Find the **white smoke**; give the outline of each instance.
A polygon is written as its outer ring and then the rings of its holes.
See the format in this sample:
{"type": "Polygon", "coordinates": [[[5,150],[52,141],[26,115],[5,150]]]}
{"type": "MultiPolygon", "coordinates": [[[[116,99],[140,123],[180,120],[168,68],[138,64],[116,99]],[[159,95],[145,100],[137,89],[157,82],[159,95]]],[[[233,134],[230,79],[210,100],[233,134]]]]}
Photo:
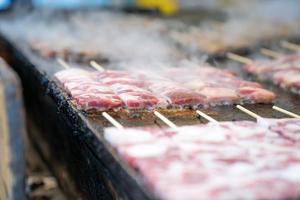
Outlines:
{"type": "Polygon", "coordinates": [[[56,12],[43,14],[45,13],[36,12],[23,17],[12,20],[1,21],[0,27],[2,31],[14,39],[32,44],[41,42],[45,47],[53,49],[65,49],[93,51],[97,52],[115,62],[122,61],[126,61],[130,62],[138,60],[151,61],[166,61],[178,59],[182,57],[180,53],[175,47],[167,38],[163,33],[167,32],[167,29],[159,18],[153,18],[119,13],[115,13],[100,11],[102,12],[91,12],[87,13],[83,12],[74,13],[70,15],[56,16],[56,12]]]}
{"type": "Polygon", "coordinates": [[[258,43],[258,42],[267,40],[299,36],[300,30],[300,14],[299,10],[300,6],[300,1],[296,0],[270,0],[252,1],[240,0],[239,3],[226,9],[227,14],[227,18],[222,22],[213,21],[211,20],[188,26],[180,31],[172,31],[171,36],[174,40],[180,42],[183,46],[187,46],[194,50],[200,49],[209,53],[214,53],[233,48],[252,46],[258,43]]]}

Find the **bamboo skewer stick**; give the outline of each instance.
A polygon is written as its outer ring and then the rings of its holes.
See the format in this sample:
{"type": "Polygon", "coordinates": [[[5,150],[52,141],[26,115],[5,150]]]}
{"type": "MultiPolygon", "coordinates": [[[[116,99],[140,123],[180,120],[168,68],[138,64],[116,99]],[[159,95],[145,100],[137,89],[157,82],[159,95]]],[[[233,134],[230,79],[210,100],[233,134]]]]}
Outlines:
{"type": "Polygon", "coordinates": [[[274,106],[271,108],[277,111],[292,117],[300,119],[300,115],[298,115],[294,113],[291,112],[279,107],[275,106],[274,106]]]}
{"type": "Polygon", "coordinates": [[[262,117],[251,111],[247,109],[240,105],[237,105],[236,108],[237,108],[243,112],[249,115],[257,120],[260,119],[262,119],[262,117]]]}
{"type": "Polygon", "coordinates": [[[57,62],[63,67],[66,69],[68,69],[72,67],[63,60],[59,58],[57,58],[57,62]]]}
{"type": "Polygon", "coordinates": [[[261,48],[260,50],[261,54],[262,54],[269,57],[277,59],[275,58],[279,58],[283,56],[284,54],[278,52],[265,48],[261,48]]]}
{"type": "Polygon", "coordinates": [[[300,45],[296,44],[286,41],[281,41],[280,46],[281,44],[281,47],[291,50],[296,51],[300,51],[300,45]]]}
{"type": "Polygon", "coordinates": [[[214,123],[218,123],[218,121],[209,116],[203,112],[199,110],[196,110],[196,113],[207,120],[208,121],[214,123]]]}
{"type": "Polygon", "coordinates": [[[90,65],[95,69],[98,71],[105,71],[104,67],[103,67],[99,64],[96,62],[92,60],[91,62],[90,60],[90,65]]]}
{"type": "Polygon", "coordinates": [[[246,57],[242,56],[232,53],[231,54],[230,52],[226,54],[227,58],[228,58],[235,61],[239,62],[243,64],[250,64],[254,61],[253,60],[246,57]]]}
{"type": "Polygon", "coordinates": [[[106,112],[102,112],[102,116],[106,119],[114,126],[119,129],[124,129],[123,125],[122,125],[110,115],[106,112]]]}
{"type": "Polygon", "coordinates": [[[176,124],[175,124],[163,115],[157,111],[154,111],[155,116],[157,117],[170,127],[175,130],[179,129],[178,128],[176,124]]]}

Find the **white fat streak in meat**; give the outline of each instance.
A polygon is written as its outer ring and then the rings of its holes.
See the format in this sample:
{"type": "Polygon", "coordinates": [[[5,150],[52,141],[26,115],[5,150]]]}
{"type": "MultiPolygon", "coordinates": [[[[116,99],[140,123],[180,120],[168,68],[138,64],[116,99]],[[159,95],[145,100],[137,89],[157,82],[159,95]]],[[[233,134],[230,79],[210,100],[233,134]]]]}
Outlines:
{"type": "Polygon", "coordinates": [[[300,164],[294,164],[289,166],[281,173],[281,175],[282,177],[288,180],[297,182],[298,181],[300,180],[300,164]]]}
{"type": "MultiPolygon", "coordinates": [[[[241,147],[245,147],[243,148],[250,149],[248,150],[252,152],[250,153],[255,153],[260,152],[260,149],[264,149],[265,152],[269,153],[273,153],[275,152],[280,153],[284,152],[289,153],[297,152],[297,149],[293,148],[295,147],[284,146],[267,142],[263,141],[264,140],[256,141],[251,140],[247,141],[239,141],[238,144],[241,147]]],[[[270,132],[265,132],[265,134],[273,134],[270,132]]]]}
{"type": "Polygon", "coordinates": [[[165,146],[162,144],[141,144],[137,145],[134,145],[130,147],[129,148],[127,151],[128,154],[133,157],[140,158],[158,157],[162,156],[166,151],[166,146],[165,146]]]}
{"type": "Polygon", "coordinates": [[[168,175],[170,175],[170,177],[176,177],[176,175],[177,175],[184,171],[185,167],[183,163],[178,161],[179,162],[175,162],[171,163],[171,164],[168,168],[168,175]]]}
{"type": "MultiPolygon", "coordinates": [[[[300,168],[300,164],[294,164],[296,163],[288,164],[283,168],[278,168],[274,167],[269,169],[270,170],[261,170],[261,167],[265,167],[269,163],[266,163],[261,166],[255,166],[257,167],[252,166],[248,171],[244,171],[243,174],[244,178],[243,182],[254,182],[258,179],[257,176],[258,176],[262,179],[270,180],[271,179],[283,179],[287,181],[292,181],[298,182],[300,178],[300,174],[299,172],[300,168]]],[[[236,178],[235,182],[242,182],[239,177],[239,175],[243,175],[235,172],[233,172],[232,176],[236,178]]],[[[230,177],[230,174],[226,174],[226,176],[230,177]]],[[[270,163],[273,160],[269,160],[270,163]]]]}
{"type": "Polygon", "coordinates": [[[76,89],[83,91],[89,91],[90,89],[94,89],[100,91],[108,91],[112,92],[109,87],[105,86],[100,83],[93,81],[73,81],[65,84],[65,87],[69,90],[78,90],[76,89]]]}
{"type": "Polygon", "coordinates": [[[194,141],[188,142],[190,141],[186,141],[182,142],[180,139],[178,142],[178,146],[183,153],[192,153],[199,149],[199,145],[194,143],[192,142],[194,141]]]}
{"type": "Polygon", "coordinates": [[[234,130],[234,132],[238,138],[244,138],[242,137],[248,138],[246,137],[252,136],[263,133],[267,133],[265,132],[268,131],[269,126],[268,122],[264,119],[257,119],[257,122],[251,122],[250,129],[249,126],[244,126],[239,124],[231,123],[226,123],[226,125],[229,129],[234,130]]]}
{"type": "Polygon", "coordinates": [[[232,175],[246,175],[255,171],[256,170],[253,166],[253,165],[247,163],[243,163],[239,162],[240,163],[235,163],[229,167],[227,172],[232,175]]]}
{"type": "Polygon", "coordinates": [[[289,131],[294,132],[295,131],[299,131],[298,135],[299,134],[300,136],[300,123],[298,122],[297,124],[296,122],[292,124],[287,124],[284,128],[289,131]]]}
{"type": "Polygon", "coordinates": [[[140,143],[152,141],[156,138],[152,135],[152,134],[148,132],[143,130],[133,129],[126,129],[126,131],[124,134],[123,130],[121,130],[114,128],[106,128],[104,132],[104,136],[107,141],[113,145],[128,144],[140,143]]]}
{"type": "Polygon", "coordinates": [[[257,120],[257,125],[261,127],[259,128],[266,128],[270,126],[270,122],[269,122],[268,118],[259,118],[255,119],[257,120]]]}
{"type": "Polygon", "coordinates": [[[226,134],[224,133],[224,129],[223,129],[217,124],[213,123],[209,123],[205,128],[201,128],[192,126],[187,126],[181,127],[179,128],[177,133],[174,137],[174,140],[181,141],[196,141],[215,142],[221,142],[226,140],[226,134]]]}

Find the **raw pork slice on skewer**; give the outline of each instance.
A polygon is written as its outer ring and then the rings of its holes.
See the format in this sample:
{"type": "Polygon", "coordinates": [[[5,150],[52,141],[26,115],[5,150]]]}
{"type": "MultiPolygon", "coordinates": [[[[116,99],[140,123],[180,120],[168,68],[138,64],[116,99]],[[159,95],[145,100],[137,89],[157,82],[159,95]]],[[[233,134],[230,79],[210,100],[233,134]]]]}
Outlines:
{"type": "Polygon", "coordinates": [[[265,103],[272,102],[275,98],[275,94],[267,90],[263,89],[259,83],[241,80],[233,73],[227,70],[221,70],[213,67],[203,66],[205,67],[189,68],[177,68],[167,71],[168,77],[171,79],[181,83],[188,88],[191,89],[201,95],[206,97],[207,102],[211,105],[241,103],[265,103]]]}
{"type": "Polygon", "coordinates": [[[241,102],[241,103],[249,101],[249,102],[254,103],[265,103],[272,102],[275,98],[276,97],[274,93],[269,91],[262,88],[246,87],[241,87],[238,92],[239,96],[239,97],[243,99],[241,102]]]}
{"type": "Polygon", "coordinates": [[[100,82],[106,85],[112,89],[116,95],[118,95],[122,100],[124,102],[125,108],[130,109],[150,109],[161,106],[166,106],[167,102],[163,99],[158,97],[146,89],[145,86],[146,85],[145,80],[138,78],[138,75],[120,71],[103,71],[105,72],[100,72],[97,76],[100,82]]]}
{"type": "Polygon", "coordinates": [[[105,129],[104,137],[116,150],[125,163],[137,171],[146,185],[158,198],[166,200],[223,199],[296,199],[300,197],[300,178],[299,174],[300,166],[300,139],[299,135],[300,129],[300,119],[267,119],[261,118],[257,123],[249,121],[209,123],[210,124],[179,127],[175,130],[171,129],[145,128],[127,128],[120,130],[113,128],[105,129]]]}
{"type": "Polygon", "coordinates": [[[131,109],[148,109],[158,107],[165,107],[168,103],[163,99],[156,96],[152,93],[142,88],[138,87],[134,85],[128,85],[120,84],[118,83],[111,86],[111,87],[114,91],[122,100],[125,104],[126,108],[131,109]]]}
{"type": "Polygon", "coordinates": [[[205,97],[195,92],[179,85],[174,82],[158,82],[154,81],[149,83],[148,87],[150,91],[157,95],[158,95],[167,100],[168,103],[176,107],[187,107],[185,106],[193,107],[197,107],[201,105],[203,105],[202,106],[206,104],[205,99],[205,97]]]}
{"type": "Polygon", "coordinates": [[[92,73],[88,71],[76,68],[71,68],[69,69],[63,70],[56,73],[55,73],[54,77],[58,82],[64,86],[64,84],[70,82],[78,80],[93,80],[92,75],[92,73]]]}
{"type": "Polygon", "coordinates": [[[206,97],[207,98],[207,102],[211,105],[218,104],[231,104],[237,102],[239,98],[238,94],[235,90],[230,88],[214,87],[204,87],[201,89],[196,91],[200,94],[206,97]]]}
{"type": "Polygon", "coordinates": [[[95,72],[96,76],[98,79],[107,78],[115,78],[122,77],[120,78],[125,77],[131,77],[130,74],[125,71],[113,70],[104,70],[106,71],[101,71],[95,72]]]}
{"type": "Polygon", "coordinates": [[[80,81],[76,80],[79,82],[73,81],[73,84],[70,83],[66,84],[66,89],[75,101],[79,108],[85,110],[89,109],[94,108],[98,110],[107,110],[117,108],[119,108],[123,106],[123,102],[119,96],[115,94],[113,90],[109,87],[100,83],[95,81],[85,82],[80,81]]]}
{"type": "Polygon", "coordinates": [[[104,84],[109,86],[115,84],[136,85],[134,86],[142,87],[144,86],[144,82],[140,80],[136,79],[138,78],[132,74],[129,74],[129,73],[125,71],[115,70],[104,70],[106,71],[101,71],[95,72],[95,77],[97,81],[99,81],[104,84]]]}
{"type": "Polygon", "coordinates": [[[139,87],[143,87],[144,86],[144,82],[139,80],[136,80],[132,78],[122,77],[114,78],[110,78],[111,77],[107,78],[104,78],[100,80],[102,83],[109,86],[110,85],[118,84],[131,85],[139,87]]]}
{"type": "Polygon", "coordinates": [[[93,73],[84,70],[72,68],[65,70],[61,71],[55,74],[55,79],[59,80],[59,83],[65,88],[66,92],[70,94],[73,99],[80,110],[81,109],[87,110],[89,109],[106,110],[123,107],[123,103],[119,96],[115,95],[112,89],[98,81],[94,78],[93,73]]]}
{"type": "Polygon", "coordinates": [[[300,94],[300,54],[289,55],[281,56],[275,60],[261,61],[254,61],[244,66],[245,71],[251,74],[253,74],[264,80],[269,80],[283,88],[287,88],[291,90],[291,91],[295,93],[300,94]]]}
{"type": "MultiPolygon", "coordinates": [[[[300,87],[300,68],[299,69],[299,70],[286,70],[282,72],[278,72],[274,73],[273,78],[274,83],[278,84],[279,85],[284,88],[289,88],[294,92],[298,92],[299,94],[300,87]]],[[[299,61],[299,66],[300,66],[300,62],[299,61]]]]}
{"type": "Polygon", "coordinates": [[[116,95],[118,95],[124,104],[127,109],[148,109],[162,106],[166,106],[167,102],[163,99],[159,98],[149,91],[145,89],[145,81],[137,79],[137,76],[131,75],[129,73],[120,71],[103,71],[97,73],[97,78],[102,84],[106,85],[112,89],[116,95]]]}
{"type": "Polygon", "coordinates": [[[86,94],[82,94],[74,97],[75,100],[80,109],[82,109],[86,110],[94,108],[100,111],[102,111],[112,109],[117,109],[123,106],[123,103],[119,96],[113,95],[115,94],[95,93],[90,93],[92,94],[87,93],[86,94]]]}

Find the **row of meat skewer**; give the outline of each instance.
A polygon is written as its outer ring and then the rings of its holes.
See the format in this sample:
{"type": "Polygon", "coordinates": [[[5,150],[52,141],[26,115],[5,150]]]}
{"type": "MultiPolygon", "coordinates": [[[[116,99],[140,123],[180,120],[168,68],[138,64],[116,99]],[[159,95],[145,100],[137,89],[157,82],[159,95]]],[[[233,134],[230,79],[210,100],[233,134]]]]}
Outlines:
{"type": "Polygon", "coordinates": [[[183,126],[179,127],[155,110],[155,115],[167,124],[171,128],[156,128],[152,127],[132,128],[125,128],[114,119],[106,114],[102,115],[114,124],[119,124],[116,128],[105,128],[104,137],[115,149],[119,155],[128,166],[137,171],[142,177],[140,181],[159,198],[172,200],[193,199],[238,199],[297,199],[300,195],[300,190],[298,186],[300,182],[299,172],[300,168],[300,140],[299,136],[300,130],[300,116],[275,106],[273,108],[298,119],[266,119],[240,106],[236,106],[242,111],[256,118],[257,122],[248,121],[228,122],[218,122],[199,110],[196,112],[211,122],[204,125],[183,126]]]}
{"type": "MultiPolygon", "coordinates": [[[[295,54],[285,55],[265,48],[261,48],[261,53],[267,56],[274,58],[276,60],[261,60],[255,61],[248,58],[242,57],[238,55],[230,53],[228,55],[229,58],[241,62],[245,64],[244,69],[247,73],[254,75],[261,80],[266,81],[270,81],[277,85],[278,85],[282,88],[287,89],[296,94],[300,94],[300,77],[299,73],[300,69],[300,54],[295,54]]],[[[284,47],[295,51],[300,52],[300,46],[285,41],[280,44],[284,47]]]]}
{"type": "MultiPolygon", "coordinates": [[[[197,114],[207,119],[210,123],[206,124],[186,126],[179,127],[159,112],[158,99],[154,105],[145,103],[151,97],[143,99],[143,105],[132,103],[134,99],[119,95],[121,102],[125,103],[127,109],[148,109],[169,126],[169,128],[144,127],[136,128],[126,128],[106,112],[107,108],[115,108],[119,109],[123,107],[122,103],[117,107],[108,107],[104,103],[99,107],[103,116],[116,127],[104,129],[104,137],[114,148],[124,162],[133,170],[138,172],[141,182],[160,199],[173,200],[190,199],[248,199],[295,199],[300,197],[300,178],[299,174],[300,168],[300,154],[299,150],[300,144],[300,116],[276,106],[272,108],[295,118],[275,119],[263,118],[238,104],[237,108],[255,118],[257,122],[248,121],[228,122],[219,122],[199,110],[201,106],[208,105],[205,101],[222,99],[227,92],[219,93],[219,97],[207,95],[202,95],[200,99],[189,96],[184,96],[186,90],[198,94],[206,87],[215,88],[219,87],[235,91],[239,99],[251,99],[255,104],[260,99],[265,99],[266,93],[273,97],[261,102],[269,103],[273,101],[275,97],[271,92],[264,89],[258,84],[241,80],[229,72],[214,70],[209,67],[204,69],[212,73],[198,75],[195,71],[196,77],[204,79],[208,75],[212,80],[216,77],[222,80],[222,85],[214,85],[214,82],[207,80],[202,88],[192,89],[191,84],[186,84],[190,77],[181,81],[170,77],[160,77],[154,80],[161,85],[171,80],[173,85],[188,85],[187,88],[179,88],[177,95],[183,94],[184,98],[166,98],[167,104],[179,106],[192,106],[197,114]],[[254,88],[254,94],[241,98],[240,92],[243,87],[254,88]],[[223,73],[224,77],[218,76],[218,73],[223,73]],[[136,107],[131,105],[140,105],[136,107]]],[[[92,76],[96,79],[90,80],[90,74],[87,76],[83,75],[79,82],[76,78],[77,71],[71,79],[71,87],[69,80],[65,81],[64,74],[56,74],[56,78],[71,97],[75,97],[76,102],[79,107],[85,109],[90,108],[90,103],[80,103],[81,94],[85,91],[92,91],[85,100],[91,97],[93,93],[98,93],[100,87],[103,92],[108,84],[110,88],[117,88],[122,86],[113,84],[119,82],[126,86],[124,94],[137,95],[133,90],[136,89],[150,95],[148,89],[151,85],[152,79],[145,78],[145,74],[133,77],[122,74],[121,79],[113,79],[116,74],[112,71],[104,70],[95,63],[92,64],[99,70],[92,76]],[[91,84],[95,84],[91,89],[85,81],[91,84]],[[101,85],[97,80],[101,79],[101,85]],[[103,83],[103,80],[111,83],[103,83]],[[140,90],[144,88],[147,92],[140,90]]],[[[232,54],[228,56],[236,60],[244,60],[246,71],[258,75],[262,73],[281,86],[298,92],[297,77],[293,79],[278,79],[282,82],[277,82],[277,72],[294,75],[289,71],[298,72],[300,60],[298,55],[287,56],[278,58],[275,62],[257,62],[232,54]],[[283,64],[286,68],[281,67],[283,64]]],[[[110,95],[115,97],[117,89],[106,93],[109,105],[110,95]]],[[[226,98],[230,104],[246,102],[241,100],[236,101],[231,98],[226,98]]],[[[162,92],[169,89],[164,86],[162,92]]],[[[156,95],[161,92],[152,92],[156,95]]],[[[179,74],[184,72],[179,69],[179,74]]],[[[68,65],[62,61],[62,65],[68,65]]],[[[199,81],[195,85],[199,86],[199,81]]],[[[165,97],[165,94],[159,97],[165,97]]]]}
{"type": "Polygon", "coordinates": [[[130,110],[139,109],[149,110],[157,108],[184,108],[188,107],[193,108],[205,107],[210,105],[241,103],[249,102],[262,103],[272,102],[275,98],[275,94],[262,88],[260,84],[239,79],[235,74],[226,70],[217,69],[210,66],[202,66],[201,68],[197,67],[184,67],[161,70],[158,75],[150,74],[147,72],[130,72],[114,70],[107,70],[90,72],[73,68],[56,73],[55,77],[64,88],[76,102],[76,104],[80,109],[87,110],[91,109],[104,110],[125,108],[130,110]]]}
{"type": "MultiPolygon", "coordinates": [[[[299,172],[300,168],[300,141],[299,137],[300,129],[300,119],[268,119],[257,117],[257,122],[246,121],[230,122],[213,122],[203,125],[199,125],[165,128],[144,127],[140,128],[108,128],[104,130],[104,137],[115,149],[126,164],[138,172],[142,177],[141,181],[157,196],[162,199],[192,199],[236,199],[295,199],[299,197],[300,191],[298,186],[300,182],[299,172]]],[[[258,116],[253,112],[252,116],[258,116]]]]}
{"type": "MultiPolygon", "coordinates": [[[[76,68],[69,69],[58,72],[54,75],[58,82],[71,97],[78,108],[84,110],[89,110],[94,109],[99,111],[124,109],[135,110],[145,110],[177,108],[191,108],[195,109],[209,106],[251,103],[270,103],[274,101],[276,97],[274,93],[263,88],[259,83],[255,82],[245,81],[239,78],[232,71],[218,69],[206,64],[202,66],[170,68],[158,71],[159,75],[149,72],[135,70],[134,72],[126,71],[112,70],[88,71],[76,68]]],[[[245,63],[244,70],[248,73],[253,74],[264,80],[270,80],[284,88],[288,88],[295,93],[299,93],[300,89],[300,78],[298,74],[300,67],[300,55],[296,54],[278,57],[275,61],[266,60],[260,61],[255,61],[233,54],[228,54],[229,58],[245,63]]],[[[93,66],[97,66],[95,62],[92,62],[93,66]]]]}

